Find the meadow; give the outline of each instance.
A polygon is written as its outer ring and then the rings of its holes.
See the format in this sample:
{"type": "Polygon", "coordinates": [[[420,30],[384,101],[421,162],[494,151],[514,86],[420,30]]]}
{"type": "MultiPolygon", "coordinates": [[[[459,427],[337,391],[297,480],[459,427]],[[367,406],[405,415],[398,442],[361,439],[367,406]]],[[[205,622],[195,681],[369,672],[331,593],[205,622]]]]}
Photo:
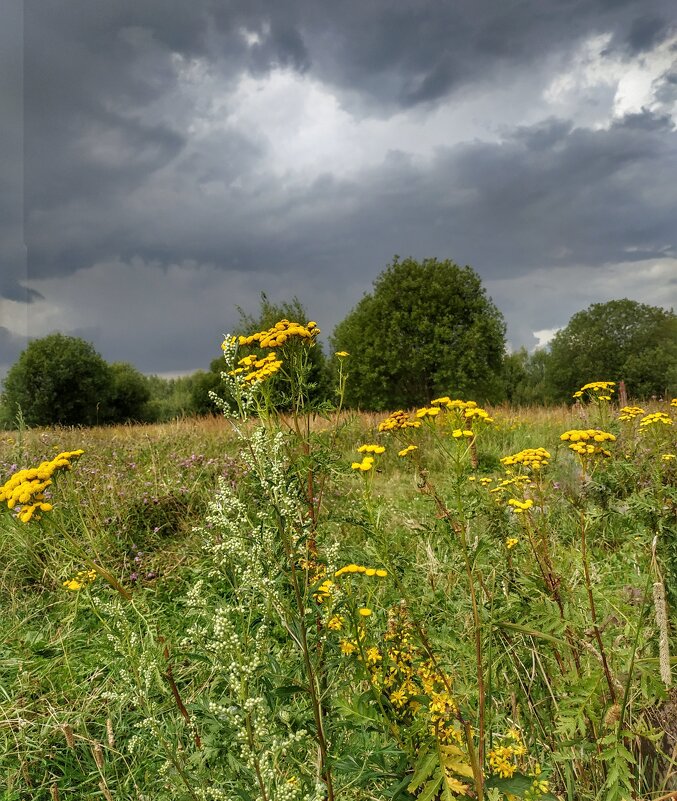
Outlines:
{"type": "Polygon", "coordinates": [[[288,324],[284,337],[224,342],[227,392],[224,416],[156,425],[4,432],[0,441],[1,525],[0,628],[0,799],[192,799],[196,801],[481,800],[652,801],[677,797],[677,695],[673,687],[677,590],[677,463],[675,441],[676,400],[620,409],[611,385],[599,381],[580,391],[576,404],[555,408],[485,408],[451,396],[407,412],[373,415],[342,409],[350,356],[342,358],[335,405],[312,409],[307,398],[308,351],[313,327],[288,324]]]}

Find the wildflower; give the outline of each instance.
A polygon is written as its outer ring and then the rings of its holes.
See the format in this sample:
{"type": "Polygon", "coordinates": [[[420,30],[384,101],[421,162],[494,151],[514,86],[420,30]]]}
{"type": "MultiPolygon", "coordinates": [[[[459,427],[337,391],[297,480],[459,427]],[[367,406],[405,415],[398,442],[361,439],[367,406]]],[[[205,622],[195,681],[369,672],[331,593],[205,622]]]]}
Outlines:
{"type": "Polygon", "coordinates": [[[594,400],[610,401],[614,391],[615,382],[609,381],[599,381],[586,384],[573,394],[573,398],[580,398],[586,393],[594,400]]]}
{"type": "Polygon", "coordinates": [[[358,610],[359,611],[359,615],[363,617],[368,617],[372,615],[372,611],[371,609],[367,607],[363,607],[358,610]]]}
{"type": "Polygon", "coordinates": [[[475,420],[476,419],[488,423],[493,423],[494,419],[483,409],[476,406],[467,406],[463,411],[463,416],[467,419],[475,420]]]}
{"type": "Polygon", "coordinates": [[[659,411],[645,416],[639,423],[640,430],[646,430],[649,426],[662,424],[670,426],[674,423],[667,414],[659,411]]]}
{"type": "Polygon", "coordinates": [[[400,708],[406,704],[407,700],[407,696],[403,689],[399,688],[390,694],[390,700],[393,705],[400,708]]]}
{"type": "Polygon", "coordinates": [[[92,569],[88,570],[83,570],[78,572],[74,577],[63,582],[63,586],[70,591],[77,591],[90,584],[97,578],[97,572],[92,569]]]}
{"type": "Polygon", "coordinates": [[[469,438],[474,436],[474,432],[469,429],[456,429],[452,431],[452,437],[456,438],[460,438],[464,437],[469,438]]]}
{"type": "Polygon", "coordinates": [[[438,407],[424,407],[417,410],[416,415],[417,418],[433,418],[439,414],[440,410],[438,407]]]}
{"type": "Polygon", "coordinates": [[[677,398],[673,398],[670,403],[670,406],[673,407],[677,407],[677,398]]]}
{"type": "Polygon", "coordinates": [[[667,454],[663,454],[661,457],[662,461],[668,462],[669,461],[677,459],[677,455],[669,453],[667,454]]]}
{"type": "Polygon", "coordinates": [[[411,444],[398,452],[398,456],[401,457],[405,457],[409,454],[413,452],[414,450],[418,449],[418,446],[411,444]]]}
{"type": "Polygon", "coordinates": [[[345,639],[340,641],[339,647],[341,651],[345,655],[351,655],[357,651],[357,644],[345,639]]]}
{"type": "Polygon", "coordinates": [[[431,406],[443,406],[450,411],[454,410],[461,411],[472,408],[477,407],[477,403],[474,401],[465,401],[458,399],[451,399],[446,396],[431,400],[431,406]]]}
{"type": "Polygon", "coordinates": [[[623,421],[627,421],[632,420],[641,415],[645,415],[645,411],[643,408],[636,406],[625,406],[620,409],[620,413],[619,420],[623,421]]]}
{"type": "Polygon", "coordinates": [[[347,574],[360,573],[370,577],[374,576],[383,577],[387,576],[387,571],[383,569],[367,568],[366,566],[351,563],[339,569],[335,572],[334,576],[338,578],[342,575],[347,574]]]}
{"type": "Polygon", "coordinates": [[[339,615],[334,615],[327,621],[327,628],[334,631],[339,631],[343,629],[344,623],[343,618],[339,615]]]}
{"type": "Polygon", "coordinates": [[[421,420],[410,420],[408,415],[403,410],[397,410],[389,415],[387,418],[379,423],[378,428],[379,432],[384,432],[402,429],[403,428],[417,428],[421,426],[421,420]]]}
{"type": "Polygon", "coordinates": [[[0,502],[5,501],[9,509],[20,507],[18,511],[18,519],[25,523],[29,522],[32,518],[39,519],[41,512],[51,511],[53,507],[51,503],[45,501],[44,491],[52,484],[52,477],[61,470],[70,470],[72,461],[80,457],[85,452],[79,449],[74,451],[64,451],[57,454],[52,460],[43,462],[36,468],[22,469],[13,474],[0,488],[0,502]]]}
{"type": "Polygon", "coordinates": [[[510,550],[515,547],[518,543],[519,542],[518,538],[512,537],[508,537],[505,541],[506,549],[510,550]]]}
{"type": "Polygon", "coordinates": [[[582,457],[598,456],[600,455],[607,456],[611,455],[610,451],[602,447],[601,443],[616,441],[616,437],[612,434],[596,429],[588,429],[584,430],[574,429],[565,432],[560,436],[560,440],[570,442],[569,448],[582,457]]]}
{"type": "Polygon", "coordinates": [[[347,351],[340,351],[335,354],[335,355],[340,358],[342,358],[346,357],[350,355],[347,351]]]}
{"type": "Polygon", "coordinates": [[[318,603],[321,603],[331,595],[332,589],[334,582],[328,579],[324,580],[313,594],[313,596],[318,603]]]}
{"type": "Polygon", "coordinates": [[[358,453],[371,453],[380,454],[385,452],[385,447],[377,444],[366,444],[361,446],[357,449],[358,453]]]}
{"type": "Polygon", "coordinates": [[[524,512],[529,510],[533,505],[533,500],[529,499],[523,502],[518,500],[514,498],[510,498],[507,503],[512,509],[516,514],[520,514],[524,512]]]}
{"type": "Polygon", "coordinates": [[[366,472],[372,469],[374,461],[374,458],[369,456],[365,456],[361,462],[353,462],[351,465],[352,469],[361,471],[366,472]]]}
{"type": "Polygon", "coordinates": [[[548,461],[551,457],[550,453],[543,448],[540,447],[535,449],[529,448],[523,450],[515,454],[504,457],[500,459],[501,463],[506,466],[523,466],[528,469],[534,470],[538,470],[548,465],[548,461]]]}
{"type": "Polygon", "coordinates": [[[372,665],[376,664],[382,660],[382,656],[377,647],[373,646],[366,650],[366,659],[367,663],[372,665]]]}
{"type": "Polygon", "coordinates": [[[238,337],[238,345],[243,346],[258,346],[262,348],[276,348],[295,338],[301,341],[305,341],[312,345],[320,331],[315,321],[309,321],[305,326],[296,322],[291,322],[284,318],[266,331],[257,332],[251,335],[238,337]]]}

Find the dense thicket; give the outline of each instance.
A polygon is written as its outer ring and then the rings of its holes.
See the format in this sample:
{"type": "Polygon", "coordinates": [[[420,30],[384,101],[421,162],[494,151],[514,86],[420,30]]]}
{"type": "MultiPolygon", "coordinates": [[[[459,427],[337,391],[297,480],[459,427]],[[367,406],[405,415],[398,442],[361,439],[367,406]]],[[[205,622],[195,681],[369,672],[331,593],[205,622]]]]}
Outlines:
{"type": "Polygon", "coordinates": [[[94,425],[108,417],[108,406],[113,379],[113,370],[96,351],[91,344],[79,338],[56,333],[30,342],[17,361],[10,369],[4,381],[3,404],[10,415],[14,415],[20,409],[27,425],[94,425]]]}
{"type": "Polygon", "coordinates": [[[378,410],[410,407],[426,403],[437,396],[450,393],[485,400],[499,400],[502,394],[501,369],[505,346],[505,325],[502,315],[487,295],[479,277],[470,267],[460,267],[451,261],[395,259],[375,280],[373,292],[365,296],[333,332],[332,345],[335,352],[346,351],[350,354],[347,399],[349,405],[378,410]]]}
{"type": "Polygon", "coordinates": [[[592,305],[572,317],[566,327],[559,331],[551,341],[545,376],[545,381],[556,400],[570,400],[572,387],[578,387],[588,382],[598,380],[625,381],[631,398],[644,398],[677,393],[677,315],[672,311],[626,299],[621,299],[592,305]]]}

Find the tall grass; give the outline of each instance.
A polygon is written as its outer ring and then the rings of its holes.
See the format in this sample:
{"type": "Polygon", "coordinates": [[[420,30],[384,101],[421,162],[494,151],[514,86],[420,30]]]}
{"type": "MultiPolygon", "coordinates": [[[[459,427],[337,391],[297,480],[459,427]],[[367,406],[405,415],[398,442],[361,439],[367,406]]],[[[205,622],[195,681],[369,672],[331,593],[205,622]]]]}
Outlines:
{"type": "MultiPolygon", "coordinates": [[[[1,516],[0,768],[7,781],[2,800],[69,798],[162,799],[424,799],[668,799],[677,786],[673,615],[677,559],[674,425],[622,420],[611,402],[552,409],[488,409],[492,422],[468,419],[462,405],[406,418],[421,425],[378,432],[383,417],[342,412],[340,388],[335,408],[312,408],[307,395],[308,341],[292,338],[278,348],[285,366],[271,384],[228,377],[237,415],[153,426],[8,432],[0,439],[0,481],[63,450],[84,448],[82,459],[50,489],[54,509],[23,525],[5,508],[1,516]],[[591,428],[612,432],[609,455],[578,456],[560,436],[566,430],[591,428]],[[551,455],[540,468],[501,464],[502,457],[541,446],[551,455]]],[[[226,375],[243,355],[231,347],[226,375]]],[[[674,415],[675,409],[664,403],[652,410],[674,415]]]]}

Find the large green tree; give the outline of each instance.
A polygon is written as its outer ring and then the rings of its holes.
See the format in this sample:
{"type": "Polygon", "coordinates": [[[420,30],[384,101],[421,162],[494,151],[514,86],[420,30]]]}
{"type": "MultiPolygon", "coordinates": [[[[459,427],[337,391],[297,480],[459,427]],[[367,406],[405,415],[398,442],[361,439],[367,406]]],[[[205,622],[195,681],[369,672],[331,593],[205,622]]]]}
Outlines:
{"type": "Polygon", "coordinates": [[[107,415],[110,422],[125,422],[130,421],[141,422],[147,420],[147,405],[151,397],[151,392],[148,379],[131,364],[124,362],[118,362],[110,364],[111,374],[111,383],[109,394],[107,415]]]}
{"type": "Polygon", "coordinates": [[[94,425],[108,417],[112,373],[111,368],[89,343],[80,338],[55,333],[31,342],[10,369],[4,381],[3,402],[12,415],[20,407],[27,424],[36,426],[57,424],[66,425],[94,425]]]}
{"type": "Polygon", "coordinates": [[[567,400],[583,384],[598,380],[626,381],[629,397],[643,398],[677,391],[677,315],[672,311],[626,299],[621,299],[592,305],[572,317],[566,327],[559,331],[551,341],[546,380],[559,400],[567,400]]]}
{"type": "Polygon", "coordinates": [[[434,258],[417,261],[411,258],[400,260],[398,256],[376,279],[372,293],[367,294],[336,328],[332,338],[333,351],[349,351],[347,398],[349,405],[376,410],[407,408],[425,403],[437,396],[451,394],[482,400],[497,399],[501,393],[500,373],[505,345],[505,325],[502,315],[487,295],[479,277],[470,267],[461,267],[449,260],[439,261],[434,258]]]}

